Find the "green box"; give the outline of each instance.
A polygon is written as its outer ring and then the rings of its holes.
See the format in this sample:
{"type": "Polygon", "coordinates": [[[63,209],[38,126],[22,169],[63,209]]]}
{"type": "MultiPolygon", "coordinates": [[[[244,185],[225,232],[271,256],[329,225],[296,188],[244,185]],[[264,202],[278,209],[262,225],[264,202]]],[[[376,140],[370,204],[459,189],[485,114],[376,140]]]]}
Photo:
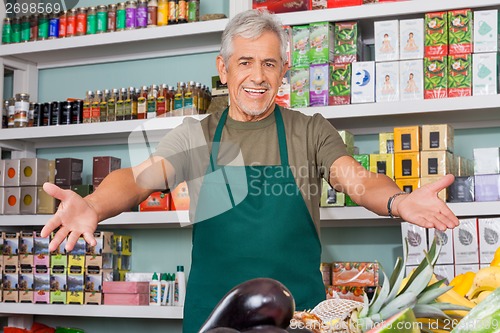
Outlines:
{"type": "Polygon", "coordinates": [[[72,185],[70,189],[78,194],[82,197],[84,197],[92,193],[94,189],[93,190],[93,185],[89,184],[84,184],[86,185],[72,185]]]}
{"type": "Polygon", "coordinates": [[[334,63],[351,63],[360,59],[359,55],[361,51],[359,27],[357,22],[335,22],[334,45],[334,63]]]}
{"type": "Polygon", "coordinates": [[[447,56],[435,56],[431,57],[424,57],[424,99],[447,98],[448,79],[447,56]]]}
{"type": "Polygon", "coordinates": [[[473,14],[471,9],[462,9],[460,10],[454,10],[448,11],[449,35],[448,33],[449,55],[472,53],[473,49],[473,14]]]}
{"type": "Polygon", "coordinates": [[[472,56],[469,52],[469,54],[464,54],[448,55],[448,97],[472,96],[472,56]]]}
{"type": "Polygon", "coordinates": [[[309,62],[312,64],[324,64],[328,63],[333,60],[333,32],[334,28],[332,23],[326,22],[317,22],[309,24],[309,30],[310,34],[309,39],[309,62]]]}
{"type": "Polygon", "coordinates": [[[331,207],[344,206],[345,204],[345,194],[334,190],[325,179],[322,179],[322,193],[320,203],[320,207],[331,207]]]}
{"type": "Polygon", "coordinates": [[[300,66],[309,65],[309,25],[302,25],[298,26],[292,26],[292,62],[291,66],[300,66]]]}
{"type": "Polygon", "coordinates": [[[308,107],[309,105],[310,86],[309,81],[309,66],[304,66],[300,67],[293,67],[291,70],[291,104],[290,102],[292,108],[297,107],[308,107]]]}
{"type": "Polygon", "coordinates": [[[67,292],[65,291],[58,290],[56,291],[51,291],[50,294],[50,304],[67,304],[67,292]]]}
{"type": "Polygon", "coordinates": [[[331,63],[330,66],[330,76],[329,99],[329,105],[342,105],[351,104],[351,63],[345,63],[341,64],[339,63],[331,63]]]}
{"type": "Polygon", "coordinates": [[[443,12],[426,13],[424,20],[424,43],[425,47],[424,54],[426,56],[440,56],[448,54],[448,17],[446,11],[441,11],[443,12]]]}
{"type": "Polygon", "coordinates": [[[367,170],[371,169],[370,168],[370,158],[369,154],[356,154],[358,155],[353,155],[353,158],[358,162],[367,170]]]}

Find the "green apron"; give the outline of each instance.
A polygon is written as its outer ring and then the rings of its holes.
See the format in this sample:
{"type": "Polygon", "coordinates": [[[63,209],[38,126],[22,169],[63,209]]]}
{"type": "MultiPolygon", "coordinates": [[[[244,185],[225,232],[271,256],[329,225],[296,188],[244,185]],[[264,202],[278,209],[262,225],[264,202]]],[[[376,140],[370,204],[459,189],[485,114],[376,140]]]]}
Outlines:
{"type": "Polygon", "coordinates": [[[261,277],[273,278],[284,284],[293,293],[297,310],[311,309],[325,298],[325,290],[320,271],[321,246],[315,226],[289,166],[285,130],[280,109],[276,106],[274,111],[278,136],[281,165],[273,166],[217,166],[217,160],[222,132],[228,113],[227,108],[223,113],[217,127],[212,145],[211,162],[202,184],[195,219],[193,234],[192,263],[188,284],[184,310],[183,333],[197,333],[216,305],[227,292],[235,286],[250,279],[261,277]]]}

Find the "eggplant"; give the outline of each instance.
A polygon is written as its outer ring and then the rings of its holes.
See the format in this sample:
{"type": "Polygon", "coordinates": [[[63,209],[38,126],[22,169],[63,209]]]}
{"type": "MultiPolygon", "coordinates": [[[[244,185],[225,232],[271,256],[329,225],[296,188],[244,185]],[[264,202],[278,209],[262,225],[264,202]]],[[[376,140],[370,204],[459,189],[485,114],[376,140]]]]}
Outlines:
{"type": "Polygon", "coordinates": [[[256,327],[250,328],[249,330],[245,330],[241,333],[288,333],[286,330],[279,327],[273,326],[258,326],[256,327]]]}
{"type": "Polygon", "coordinates": [[[242,333],[239,331],[231,328],[225,327],[220,327],[212,329],[211,329],[205,333],[242,333]]]}
{"type": "Polygon", "coordinates": [[[201,328],[199,333],[206,333],[210,330],[219,327],[223,327],[232,328],[236,330],[242,331],[259,326],[273,326],[285,329],[288,327],[295,311],[295,301],[290,291],[281,282],[268,278],[256,278],[242,283],[236,286],[227,293],[219,302],[201,328]]]}

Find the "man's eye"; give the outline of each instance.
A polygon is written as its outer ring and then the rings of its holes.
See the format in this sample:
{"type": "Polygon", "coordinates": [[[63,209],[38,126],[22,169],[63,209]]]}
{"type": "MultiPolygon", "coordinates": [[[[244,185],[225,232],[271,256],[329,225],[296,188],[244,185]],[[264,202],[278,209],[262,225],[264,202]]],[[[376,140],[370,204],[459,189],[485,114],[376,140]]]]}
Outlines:
{"type": "Polygon", "coordinates": [[[270,68],[275,67],[275,64],[273,63],[265,63],[266,68],[267,67],[272,67],[270,68]]]}
{"type": "Polygon", "coordinates": [[[245,62],[240,62],[240,65],[246,66],[250,64],[249,63],[248,61],[243,61],[245,62]]]}

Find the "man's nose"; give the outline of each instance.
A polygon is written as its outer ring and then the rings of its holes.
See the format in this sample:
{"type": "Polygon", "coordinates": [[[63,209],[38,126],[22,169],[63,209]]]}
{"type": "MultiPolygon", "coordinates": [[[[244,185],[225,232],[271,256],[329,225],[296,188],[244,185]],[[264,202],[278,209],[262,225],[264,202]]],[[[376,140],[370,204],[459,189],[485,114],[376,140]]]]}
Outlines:
{"type": "Polygon", "coordinates": [[[261,84],[264,80],[264,75],[263,66],[261,65],[256,65],[252,67],[251,79],[252,81],[257,84],[261,84]]]}

